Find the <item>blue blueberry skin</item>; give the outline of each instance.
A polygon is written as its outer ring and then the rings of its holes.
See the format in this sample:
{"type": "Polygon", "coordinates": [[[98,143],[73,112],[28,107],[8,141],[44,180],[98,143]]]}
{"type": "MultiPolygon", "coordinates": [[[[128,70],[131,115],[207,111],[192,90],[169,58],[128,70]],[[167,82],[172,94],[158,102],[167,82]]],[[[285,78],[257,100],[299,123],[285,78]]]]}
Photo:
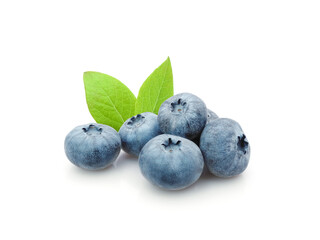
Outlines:
{"type": "Polygon", "coordinates": [[[188,187],[197,181],[202,173],[204,165],[204,162],[202,154],[198,146],[188,139],[177,136],[166,134],[162,134],[149,141],[143,148],[139,156],[139,167],[144,177],[153,184],[161,188],[169,190],[179,190],[188,187]]]}
{"type": "Polygon", "coordinates": [[[97,170],[105,168],[112,164],[115,161],[119,154],[121,149],[121,141],[119,135],[116,130],[106,125],[93,123],[75,127],[70,133],[66,136],[64,144],[65,152],[69,160],[75,165],[81,168],[89,170],[97,170]]]}
{"type": "Polygon", "coordinates": [[[120,128],[119,133],[121,139],[122,149],[126,152],[135,156],[138,157],[140,152],[143,147],[148,141],[161,133],[157,119],[157,115],[149,112],[145,112],[131,118],[127,120],[120,128]]]}
{"type": "MultiPolygon", "coordinates": [[[[207,109],[207,121],[206,125],[207,124],[213,120],[219,118],[218,115],[209,109],[207,109]]],[[[200,136],[202,135],[199,135],[199,136],[192,140],[195,143],[199,146],[200,144],[200,136]]]]}
{"type": "Polygon", "coordinates": [[[175,135],[183,137],[190,139],[194,139],[200,135],[207,121],[207,109],[205,103],[201,99],[194,95],[189,93],[182,93],[174,96],[166,100],[160,107],[158,114],[158,120],[160,128],[163,133],[175,135]]]}
{"type": "Polygon", "coordinates": [[[209,109],[207,109],[207,123],[208,123],[218,118],[219,118],[218,115],[211,110],[209,109]]]}
{"type": "Polygon", "coordinates": [[[248,141],[240,126],[236,121],[226,118],[218,118],[207,124],[202,133],[200,139],[200,146],[206,165],[211,173],[219,177],[232,177],[240,174],[247,168],[250,156],[250,146],[248,141]]]}

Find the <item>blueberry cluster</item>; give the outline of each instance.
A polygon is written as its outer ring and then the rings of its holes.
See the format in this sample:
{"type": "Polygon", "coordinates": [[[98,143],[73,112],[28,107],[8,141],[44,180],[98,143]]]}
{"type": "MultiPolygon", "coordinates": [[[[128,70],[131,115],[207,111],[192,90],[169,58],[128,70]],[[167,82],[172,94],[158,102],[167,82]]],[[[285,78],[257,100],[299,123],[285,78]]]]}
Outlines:
{"type": "Polygon", "coordinates": [[[112,164],[118,156],[121,148],[126,152],[138,157],[139,167],[144,177],[153,184],[164,189],[177,190],[185,188],[196,182],[202,174],[205,165],[213,175],[226,178],[241,174],[247,167],[250,155],[250,145],[240,126],[236,121],[226,118],[219,118],[215,113],[208,109],[203,101],[195,95],[188,93],[180,93],[163,102],[157,115],[149,112],[139,114],[130,118],[123,124],[118,133],[111,127],[100,124],[88,124],[74,128],[67,136],[65,140],[65,151],[68,158],[72,163],[82,168],[92,170],[105,168],[112,164]]]}

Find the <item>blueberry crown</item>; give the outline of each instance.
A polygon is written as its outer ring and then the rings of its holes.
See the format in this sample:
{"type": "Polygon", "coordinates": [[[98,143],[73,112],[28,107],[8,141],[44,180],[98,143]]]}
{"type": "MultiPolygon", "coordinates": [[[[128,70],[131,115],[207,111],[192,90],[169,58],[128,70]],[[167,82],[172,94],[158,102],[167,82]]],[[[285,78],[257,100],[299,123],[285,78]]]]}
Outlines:
{"type": "Polygon", "coordinates": [[[137,124],[139,125],[138,123],[142,121],[142,120],[146,118],[140,114],[138,114],[138,115],[131,117],[127,124],[128,125],[133,125],[137,124]]]}
{"type": "Polygon", "coordinates": [[[181,143],[181,141],[179,140],[175,143],[173,142],[171,138],[167,138],[169,139],[167,140],[162,144],[161,144],[165,149],[166,150],[170,152],[171,152],[175,149],[180,149],[181,143]]]}
{"type": "Polygon", "coordinates": [[[180,98],[178,100],[171,103],[171,111],[174,112],[179,113],[183,112],[187,103],[180,98]]]}
{"type": "Polygon", "coordinates": [[[241,135],[243,136],[238,136],[238,141],[237,145],[239,150],[240,150],[245,154],[247,153],[247,149],[249,144],[247,139],[246,138],[245,134],[241,135]]]}
{"type": "Polygon", "coordinates": [[[97,126],[93,124],[91,124],[87,127],[81,129],[86,133],[89,134],[89,135],[93,133],[97,133],[101,134],[102,130],[102,128],[97,126]]]}

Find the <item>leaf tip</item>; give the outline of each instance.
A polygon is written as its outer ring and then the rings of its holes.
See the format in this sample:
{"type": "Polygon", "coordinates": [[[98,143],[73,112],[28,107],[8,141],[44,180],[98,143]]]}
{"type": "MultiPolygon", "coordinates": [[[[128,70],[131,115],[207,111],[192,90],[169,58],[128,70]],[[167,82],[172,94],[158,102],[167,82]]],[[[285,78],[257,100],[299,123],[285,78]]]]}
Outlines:
{"type": "Polygon", "coordinates": [[[92,71],[91,71],[87,71],[83,73],[83,78],[86,79],[84,78],[92,73],[92,71]]]}

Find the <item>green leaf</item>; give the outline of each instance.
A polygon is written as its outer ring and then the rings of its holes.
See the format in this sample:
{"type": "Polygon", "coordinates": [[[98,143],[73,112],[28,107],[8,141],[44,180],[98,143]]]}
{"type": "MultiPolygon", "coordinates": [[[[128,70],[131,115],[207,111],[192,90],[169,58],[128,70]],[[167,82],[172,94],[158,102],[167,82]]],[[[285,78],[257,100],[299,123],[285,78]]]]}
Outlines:
{"type": "Polygon", "coordinates": [[[84,81],[86,96],[87,103],[90,113],[97,123],[108,125],[112,127],[118,131],[122,125],[126,120],[134,115],[136,98],[132,92],[123,83],[116,79],[106,74],[95,72],[85,72],[83,77],[84,81]]]}
{"type": "Polygon", "coordinates": [[[167,99],[173,95],[173,79],[171,63],[169,58],[164,62],[148,77],[140,88],[135,107],[135,113],[137,114],[145,112],[152,112],[157,114],[161,104],[167,99]]]}

